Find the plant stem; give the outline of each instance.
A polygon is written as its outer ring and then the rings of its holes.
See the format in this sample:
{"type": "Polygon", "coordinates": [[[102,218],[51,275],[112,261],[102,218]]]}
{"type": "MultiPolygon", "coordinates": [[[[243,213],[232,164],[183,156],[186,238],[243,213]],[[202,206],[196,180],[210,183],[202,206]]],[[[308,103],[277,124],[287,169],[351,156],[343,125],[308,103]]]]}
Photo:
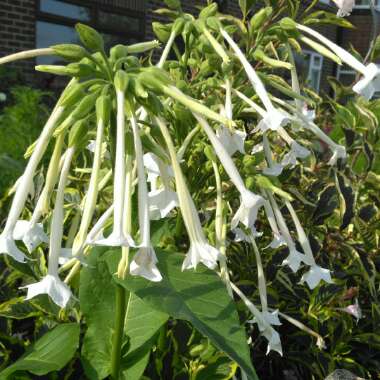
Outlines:
{"type": "Polygon", "coordinates": [[[126,291],[122,286],[117,284],[116,287],[116,299],[115,322],[114,333],[113,337],[111,357],[111,378],[114,380],[118,380],[119,378],[120,367],[121,351],[123,333],[124,327],[124,323],[126,308],[126,291]]]}

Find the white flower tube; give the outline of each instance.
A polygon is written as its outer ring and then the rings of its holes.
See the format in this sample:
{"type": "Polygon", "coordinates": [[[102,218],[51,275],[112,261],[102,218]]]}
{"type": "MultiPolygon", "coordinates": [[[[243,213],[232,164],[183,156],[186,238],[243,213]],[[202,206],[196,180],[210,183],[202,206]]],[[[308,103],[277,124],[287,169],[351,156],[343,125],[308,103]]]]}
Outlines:
{"type": "MultiPolygon", "coordinates": [[[[355,5],[355,0],[333,0],[333,1],[337,6],[339,8],[337,14],[338,17],[345,17],[350,15],[355,5]]],[[[371,1],[373,0],[369,0],[371,1]]]]}
{"type": "Polygon", "coordinates": [[[276,126],[286,125],[288,121],[284,115],[280,111],[276,109],[272,103],[266,90],[261,80],[254,69],[249,62],[237,44],[233,40],[225,30],[221,29],[220,31],[223,36],[231,47],[242,64],[245,71],[253,87],[257,94],[260,98],[267,112],[267,123],[272,127],[270,128],[275,130],[276,126]]]}
{"type": "Polygon", "coordinates": [[[259,195],[253,193],[246,188],[244,183],[232,159],[205,119],[198,114],[194,113],[195,117],[204,130],[210,141],[219,159],[231,180],[241,195],[241,205],[231,221],[231,228],[236,228],[239,222],[243,223],[248,228],[252,228],[257,218],[258,209],[264,204],[264,199],[259,195]]]}
{"type": "Polygon", "coordinates": [[[285,221],[277,204],[272,194],[268,191],[266,193],[270,201],[273,210],[276,217],[277,222],[281,232],[281,234],[284,239],[289,250],[289,254],[287,258],[283,261],[282,265],[288,265],[295,274],[298,270],[302,262],[307,263],[307,257],[301,252],[297,251],[296,246],[291,236],[285,221]]]}
{"type": "Polygon", "coordinates": [[[371,63],[366,66],[358,60],[351,54],[316,31],[304,25],[297,24],[297,28],[302,31],[307,33],[320,41],[334,52],[341,60],[364,76],[361,80],[354,85],[353,90],[364,97],[368,100],[372,98],[375,93],[380,90],[380,69],[375,63],[371,63]]]}
{"type": "Polygon", "coordinates": [[[219,251],[208,243],[204,235],[197,211],[188,189],[181,169],[179,163],[172,139],[164,121],[160,118],[156,118],[156,121],[162,133],[168,149],[175,177],[178,199],[185,226],[190,240],[190,247],[182,266],[182,270],[194,268],[201,262],[209,268],[214,269],[220,256],[219,251]]]}
{"type": "Polygon", "coordinates": [[[16,190],[4,229],[0,236],[0,253],[6,254],[12,256],[16,261],[23,262],[25,261],[25,256],[17,247],[13,238],[13,231],[24,207],[28,194],[33,182],[33,177],[36,169],[48,145],[49,140],[53,133],[57,122],[64,110],[64,106],[58,106],[53,112],[46,123],[30,158],[16,190]]]}
{"type": "Polygon", "coordinates": [[[28,300],[40,294],[48,294],[55,303],[62,308],[65,307],[71,296],[71,292],[67,285],[60,280],[58,273],[59,258],[61,253],[61,249],[63,233],[64,209],[64,192],[72,159],[75,151],[74,147],[69,147],[65,155],[65,159],[59,181],[53,214],[52,215],[48,265],[48,274],[39,282],[25,286],[28,290],[26,300],[28,300]]]}
{"type": "Polygon", "coordinates": [[[115,168],[114,173],[114,186],[113,190],[114,206],[113,216],[114,218],[113,229],[111,233],[107,238],[97,240],[92,243],[96,245],[113,246],[135,246],[131,236],[125,236],[123,232],[123,213],[124,205],[125,183],[126,174],[125,159],[125,119],[124,108],[125,96],[124,92],[127,82],[122,73],[124,73],[119,71],[120,74],[117,78],[115,75],[115,82],[117,102],[117,120],[116,143],[115,168]]]}
{"type": "Polygon", "coordinates": [[[323,280],[328,283],[333,283],[329,270],[321,267],[316,264],[309,241],[303,229],[296,213],[293,207],[289,201],[285,201],[287,207],[290,213],[296,228],[298,239],[305,253],[306,257],[305,263],[311,266],[310,270],[301,277],[301,283],[306,281],[310,289],[314,289],[318,285],[321,280],[323,280]]]}
{"type": "MultiPolygon", "coordinates": [[[[256,307],[244,294],[236,285],[231,282],[231,287],[234,291],[244,303],[247,307],[249,311],[254,315],[254,319],[247,321],[253,323],[257,323],[260,333],[268,340],[268,345],[267,354],[272,350],[277,351],[282,357],[282,348],[280,336],[276,330],[274,330],[270,322],[268,322],[267,317],[262,314],[256,307]]],[[[282,324],[278,321],[277,323],[278,317],[275,315],[273,315],[273,320],[278,324],[282,324]]],[[[268,318],[272,319],[272,317],[268,318]]]]}
{"type": "Polygon", "coordinates": [[[132,114],[130,118],[134,140],[136,163],[137,161],[138,189],[138,209],[139,219],[140,243],[138,247],[138,251],[135,255],[130,265],[130,271],[131,275],[139,275],[151,281],[161,281],[162,277],[156,265],[157,263],[157,258],[150,241],[149,203],[147,185],[144,168],[143,157],[143,152],[142,145],[136,120],[134,115],[132,114]]]}

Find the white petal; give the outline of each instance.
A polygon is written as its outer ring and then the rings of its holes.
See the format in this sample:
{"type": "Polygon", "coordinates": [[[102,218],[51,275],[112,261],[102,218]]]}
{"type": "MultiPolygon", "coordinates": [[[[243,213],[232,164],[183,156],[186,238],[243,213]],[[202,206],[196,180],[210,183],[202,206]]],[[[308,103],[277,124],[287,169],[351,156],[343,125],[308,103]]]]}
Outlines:
{"type": "Polygon", "coordinates": [[[268,341],[267,355],[268,355],[270,351],[277,351],[281,356],[283,355],[281,341],[280,336],[278,332],[272,328],[266,328],[262,334],[268,341]]]}
{"type": "Polygon", "coordinates": [[[13,238],[9,236],[6,236],[4,233],[0,235],[0,254],[6,254],[10,256],[14,259],[19,262],[24,263],[26,259],[26,257],[21,250],[18,249],[13,238]]]}
{"type": "Polygon", "coordinates": [[[291,145],[291,148],[297,158],[305,158],[309,156],[310,155],[310,151],[299,144],[295,141],[293,141],[291,145]]]}
{"type": "Polygon", "coordinates": [[[280,247],[280,246],[287,245],[285,240],[281,235],[277,234],[274,233],[274,236],[272,242],[264,249],[269,248],[276,249],[280,247]]]}
{"type": "Polygon", "coordinates": [[[263,174],[270,176],[279,176],[282,172],[284,168],[282,164],[281,164],[276,163],[271,166],[264,169],[263,170],[263,174]]]}
{"type": "Polygon", "coordinates": [[[263,144],[261,143],[257,144],[252,148],[251,154],[255,154],[263,151],[264,149],[263,144]]]}
{"type": "Polygon", "coordinates": [[[72,294],[68,286],[57,277],[49,274],[39,282],[22,287],[28,289],[26,300],[28,300],[38,295],[43,294],[47,294],[53,301],[56,304],[62,308],[64,308],[69,300],[72,294]]]}
{"type": "Polygon", "coordinates": [[[16,224],[15,228],[13,232],[13,236],[15,240],[22,240],[30,253],[42,242],[49,243],[49,239],[43,229],[43,225],[40,223],[32,224],[28,221],[22,220],[18,220],[16,224]]]}
{"type": "Polygon", "coordinates": [[[252,228],[256,221],[258,212],[260,207],[264,205],[264,199],[259,195],[257,195],[247,190],[242,193],[241,204],[239,208],[232,219],[231,224],[231,228],[235,229],[240,222],[248,228],[252,228]]]}
{"type": "Polygon", "coordinates": [[[353,86],[353,90],[364,97],[368,100],[370,100],[376,92],[380,90],[380,71],[378,65],[371,63],[366,67],[366,71],[363,78],[359,81],[353,86]]]}
{"type": "Polygon", "coordinates": [[[278,325],[276,326],[282,325],[282,324],[279,319],[278,314],[278,310],[274,310],[273,312],[263,311],[262,314],[263,318],[267,321],[268,324],[273,325],[278,325]]]}
{"type": "Polygon", "coordinates": [[[196,269],[197,265],[201,262],[210,269],[214,269],[216,267],[220,254],[218,250],[205,242],[192,242],[189,250],[183,263],[182,267],[182,271],[186,269],[192,269],[192,268],[196,269]]]}
{"type": "Polygon", "coordinates": [[[336,164],[336,163],[339,158],[344,159],[346,158],[346,151],[345,147],[340,145],[337,145],[331,148],[333,150],[333,154],[329,161],[328,160],[328,165],[332,166],[336,164]]]}
{"type": "Polygon", "coordinates": [[[327,283],[333,283],[330,272],[329,270],[321,267],[317,265],[313,265],[308,272],[305,273],[302,277],[300,283],[302,283],[306,281],[310,289],[314,289],[319,283],[322,280],[326,282],[327,283]]]}
{"type": "Polygon", "coordinates": [[[288,256],[284,261],[283,259],[282,265],[288,265],[295,274],[299,269],[301,264],[301,262],[305,262],[306,259],[307,261],[306,255],[297,251],[294,247],[293,249],[290,249],[290,252],[288,256]]]}
{"type": "Polygon", "coordinates": [[[149,199],[149,211],[151,220],[157,220],[166,217],[170,212],[174,208],[178,206],[178,200],[176,192],[169,189],[163,188],[151,191],[148,195],[149,199]]]}
{"type": "Polygon", "coordinates": [[[216,135],[221,143],[222,143],[228,154],[232,156],[236,151],[240,151],[243,155],[245,153],[244,146],[244,142],[246,137],[246,133],[242,131],[237,131],[239,130],[232,131],[228,128],[221,126],[217,131],[216,135]]]}
{"type": "Polygon", "coordinates": [[[93,153],[95,152],[96,142],[95,140],[89,140],[89,143],[86,148],[88,148],[86,149],[93,153]]]}
{"type": "Polygon", "coordinates": [[[141,247],[135,255],[130,265],[130,274],[136,276],[140,276],[154,282],[158,282],[162,280],[162,277],[157,267],[156,268],[157,258],[153,248],[149,247],[141,247]]]}
{"type": "Polygon", "coordinates": [[[91,245],[110,246],[115,247],[122,246],[131,247],[135,247],[135,243],[131,237],[132,236],[126,235],[127,236],[122,235],[112,232],[108,237],[95,240],[90,243],[91,245]]]}

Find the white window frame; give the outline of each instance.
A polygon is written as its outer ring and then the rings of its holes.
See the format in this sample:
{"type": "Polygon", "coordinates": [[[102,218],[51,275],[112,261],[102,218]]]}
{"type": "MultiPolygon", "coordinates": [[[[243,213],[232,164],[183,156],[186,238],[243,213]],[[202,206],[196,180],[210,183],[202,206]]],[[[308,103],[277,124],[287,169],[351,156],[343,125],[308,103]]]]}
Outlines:
{"type": "MultiPolygon", "coordinates": [[[[370,9],[370,4],[355,4],[354,9],[370,9]]],[[[380,9],[380,0],[374,0],[375,2],[375,7],[376,9],[380,9]]],[[[371,1],[373,0],[368,0],[371,1]]]]}
{"type": "Polygon", "coordinates": [[[303,50],[303,54],[307,55],[310,57],[308,70],[307,79],[309,82],[311,78],[311,74],[313,70],[318,70],[318,81],[317,85],[314,89],[317,93],[318,91],[319,93],[322,74],[324,59],[324,57],[320,54],[310,50],[303,50]],[[317,57],[320,59],[320,63],[315,65],[314,58],[317,57]]]}

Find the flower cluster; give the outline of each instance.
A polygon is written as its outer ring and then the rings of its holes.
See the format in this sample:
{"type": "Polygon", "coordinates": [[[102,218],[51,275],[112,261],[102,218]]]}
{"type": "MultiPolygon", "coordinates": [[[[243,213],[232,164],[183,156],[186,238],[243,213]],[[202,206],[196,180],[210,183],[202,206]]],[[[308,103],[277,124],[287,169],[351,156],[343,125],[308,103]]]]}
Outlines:
{"type": "MultiPolygon", "coordinates": [[[[268,349],[282,353],[280,335],[272,326],[280,326],[279,312],[268,307],[264,272],[257,243],[263,233],[256,231],[256,219],[265,215],[274,238],[265,249],[287,248],[289,254],[282,263],[294,272],[308,268],[301,278],[312,290],[322,281],[332,283],[330,270],[317,265],[308,239],[286,192],[273,184],[272,179],[293,168],[311,155],[310,142],[305,138],[310,132],[328,145],[332,153],[329,165],[346,156],[345,148],[335,142],[316,125],[314,112],[302,103],[291,47],[287,44],[295,100],[283,100],[269,93],[247,54],[233,37],[228,24],[224,25],[210,6],[197,21],[189,14],[174,22],[160,60],[156,66],[150,66],[135,56],[158,47],[157,41],[113,47],[107,57],[101,36],[94,29],[78,24],[77,29],[84,46],[66,44],[54,46],[46,50],[72,61],[66,66],[37,66],[36,70],[73,77],[62,94],[35,144],[29,150],[30,157],[24,173],[18,182],[6,224],[0,236],[0,252],[20,262],[28,261],[38,247],[48,247],[48,266],[46,276],[39,282],[27,286],[27,300],[45,292],[59,307],[65,307],[72,295],[67,284],[89,255],[93,246],[115,247],[127,255],[131,254],[131,260],[121,257],[122,272],[152,281],[162,281],[160,267],[151,239],[151,221],[177,215],[181,217],[188,239],[182,270],[195,269],[200,263],[220,273],[227,286],[243,299],[254,318],[248,322],[257,324],[260,332],[268,341],[268,349]],[[188,95],[182,86],[176,86],[166,69],[167,57],[179,33],[199,33],[222,61],[222,79],[217,82],[221,95],[213,105],[205,99],[198,100],[188,95]],[[213,243],[202,224],[195,199],[189,186],[183,158],[191,140],[198,134],[207,148],[215,173],[217,192],[215,219],[217,242],[213,243]],[[226,235],[220,231],[229,227],[235,234],[235,242],[251,245],[256,258],[261,305],[261,310],[255,307],[234,284],[229,281],[226,256],[226,235]],[[88,185],[80,205],[80,221],[73,240],[68,243],[64,236],[67,220],[65,193],[67,186],[76,186],[73,165],[79,157],[90,155],[92,163],[88,185]],[[257,167],[259,179],[253,188],[247,184],[234,157],[245,153],[245,140],[249,137],[257,142],[250,154],[263,151],[266,160],[257,167]],[[51,140],[55,144],[43,187],[29,221],[22,218],[36,172],[51,140]],[[179,149],[172,110],[178,103],[186,110],[193,128],[179,149]],[[229,208],[222,201],[220,170],[226,174],[231,195],[229,208]],[[255,114],[256,126],[244,128],[237,110],[255,114]],[[295,228],[294,233],[281,210],[281,205],[287,208],[295,228]],[[113,179],[112,196],[104,189],[109,178],[113,179]],[[134,208],[133,194],[137,190],[137,206],[134,208]],[[66,271],[70,271],[63,282],[59,276],[66,271]],[[209,14],[213,22],[206,23],[204,15],[209,14]]],[[[293,28],[317,39],[347,64],[364,75],[352,90],[370,99],[380,87],[379,70],[375,64],[365,66],[350,54],[310,28],[292,22],[293,28]]],[[[343,15],[349,13],[352,2],[337,2],[343,15]]]]}

